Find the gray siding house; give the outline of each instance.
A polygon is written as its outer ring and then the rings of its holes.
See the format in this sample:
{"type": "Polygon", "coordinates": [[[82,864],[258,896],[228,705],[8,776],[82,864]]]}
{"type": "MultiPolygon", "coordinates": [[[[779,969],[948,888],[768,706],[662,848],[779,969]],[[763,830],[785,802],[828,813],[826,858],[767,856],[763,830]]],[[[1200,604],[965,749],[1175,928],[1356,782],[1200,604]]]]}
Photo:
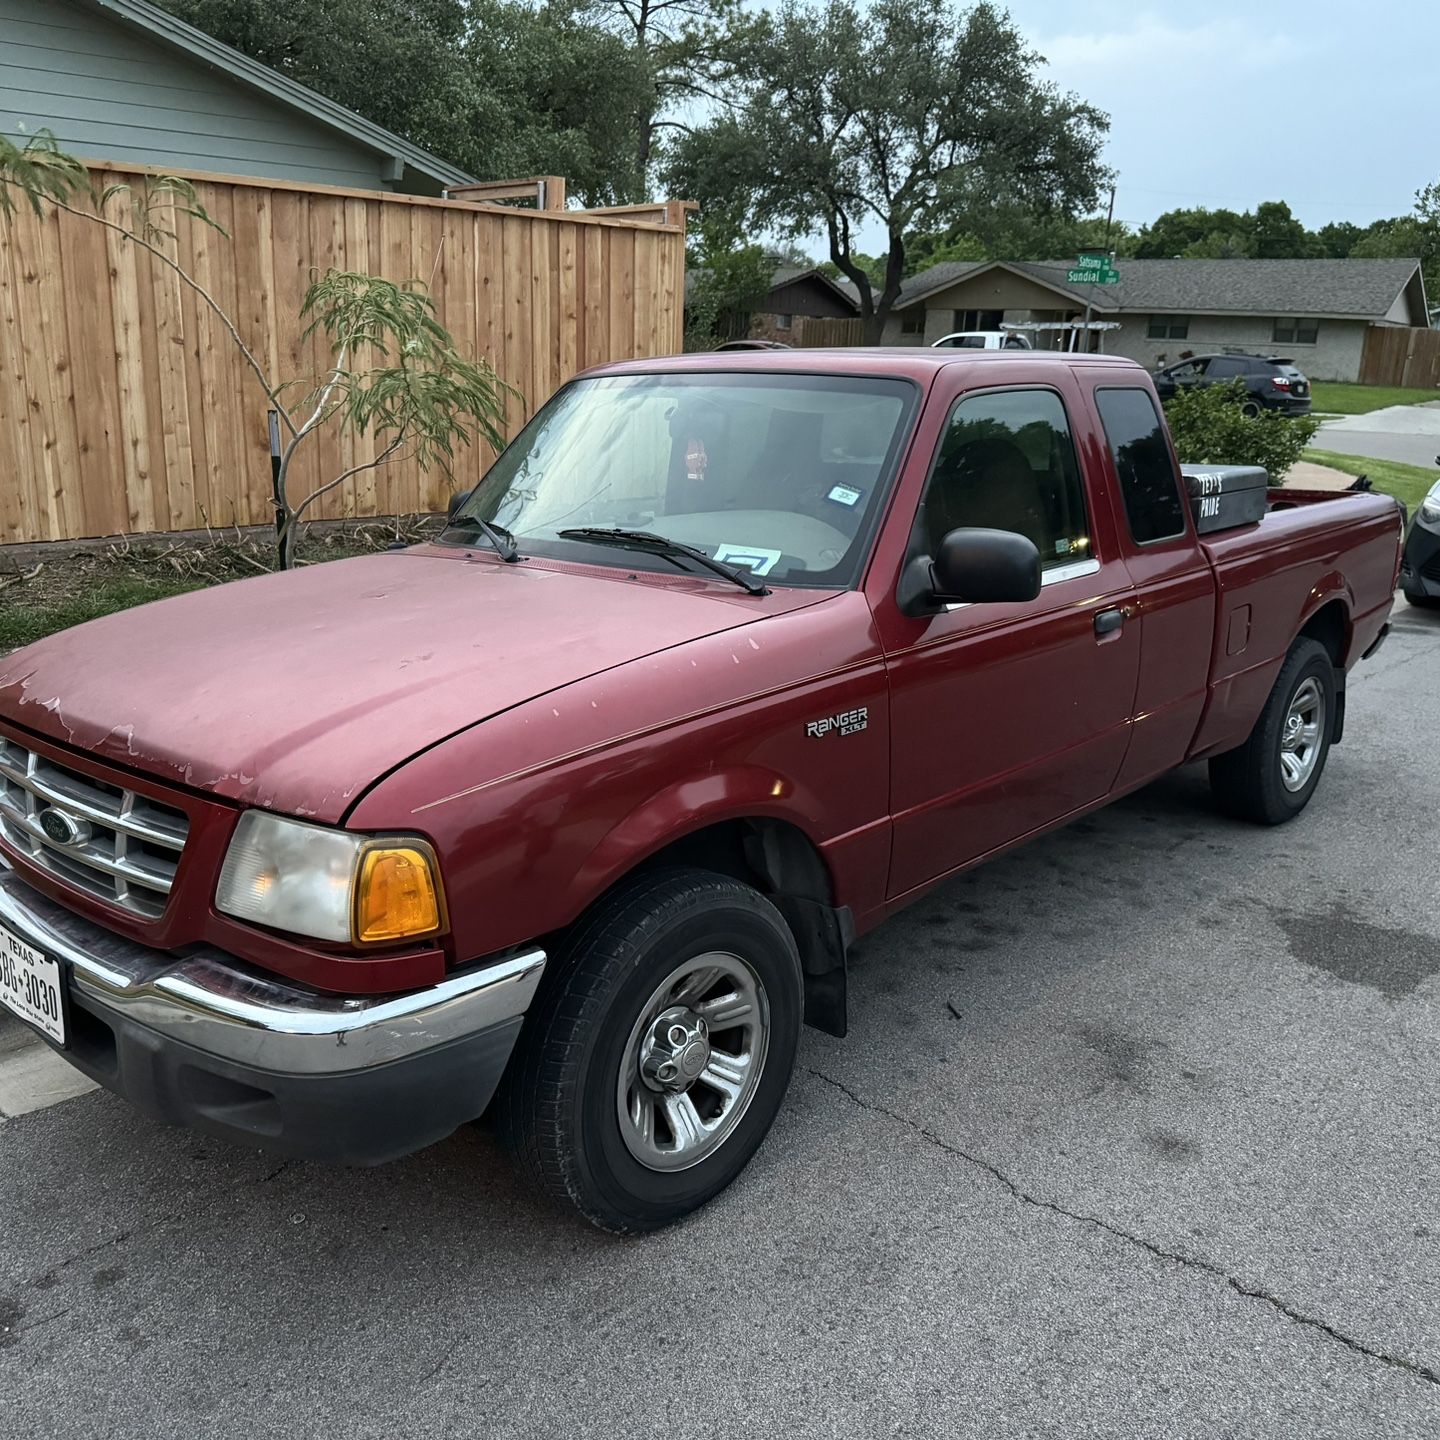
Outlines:
{"type": "Polygon", "coordinates": [[[0,134],[19,144],[43,128],[52,132],[65,150],[84,158],[209,173],[430,195],[474,181],[471,176],[142,0],[0,0],[0,134]]]}
{"type": "MultiPolygon", "coordinates": [[[[1095,319],[1119,326],[1093,338],[1092,347],[1137,360],[1150,369],[1192,355],[1229,349],[1289,354],[1312,379],[1356,381],[1366,335],[1371,326],[1429,326],[1426,298],[1418,260],[1119,260],[1119,283],[1109,286],[1070,285],[1065,276],[1073,262],[951,262],[935,266],[909,279],[885,327],[884,344],[925,346],[953,331],[998,328],[1003,324],[1056,323],[1081,319],[1089,302],[1095,319]]],[[[1036,344],[1054,348],[1067,343],[1066,331],[1040,332],[1036,344]]]]}

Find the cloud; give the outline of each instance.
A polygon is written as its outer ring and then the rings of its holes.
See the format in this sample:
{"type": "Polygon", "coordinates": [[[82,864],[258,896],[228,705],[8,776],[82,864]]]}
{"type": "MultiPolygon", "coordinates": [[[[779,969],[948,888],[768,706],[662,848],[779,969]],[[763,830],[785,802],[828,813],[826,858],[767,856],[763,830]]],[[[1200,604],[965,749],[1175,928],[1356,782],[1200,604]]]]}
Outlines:
{"type": "Polygon", "coordinates": [[[1251,18],[1208,19],[1190,26],[1170,23],[1147,14],[1112,32],[1062,33],[1036,39],[1036,47],[1048,62],[1053,78],[1064,86],[1080,88],[1104,79],[1118,80],[1128,89],[1148,88],[1158,106],[1164,105],[1175,80],[1192,83],[1207,81],[1220,93],[1230,89],[1228,80],[1237,70],[1266,71],[1294,61],[1309,48],[1307,43],[1286,31],[1262,32],[1251,18]],[[1198,67],[1214,62],[1224,67],[1203,77],[1198,67]]]}

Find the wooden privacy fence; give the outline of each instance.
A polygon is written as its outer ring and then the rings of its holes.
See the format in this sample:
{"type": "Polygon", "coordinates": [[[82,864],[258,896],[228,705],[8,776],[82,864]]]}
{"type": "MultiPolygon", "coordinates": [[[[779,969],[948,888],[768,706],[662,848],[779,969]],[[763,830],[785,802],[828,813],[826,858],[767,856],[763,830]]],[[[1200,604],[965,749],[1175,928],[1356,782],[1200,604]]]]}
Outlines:
{"type": "Polygon", "coordinates": [[[823,317],[794,315],[788,328],[782,329],[776,324],[774,315],[760,314],[755,317],[749,332],[752,337],[780,341],[798,348],[858,346],[863,343],[863,321],[857,317],[823,317]]]}
{"type": "MultiPolygon", "coordinates": [[[[273,518],[265,395],[218,321],[176,277],[137,246],[91,222],[49,210],[42,221],[24,209],[0,223],[0,543],[268,523],[273,518]]],[[[331,267],[426,282],[462,353],[487,358],[524,399],[510,405],[509,434],[576,370],[608,360],[677,352],[683,335],[684,209],[678,205],[583,212],[423,198],[226,177],[186,175],[229,238],[180,214],[172,217],[177,258],[220,302],[271,377],[312,385],[327,356],[322,342],[301,340],[300,301],[313,274],[331,267]]],[[[443,509],[448,487],[444,474],[401,461],[361,474],[317,503],[310,517],[339,518],[443,509]]],[[[291,493],[297,498],[374,453],[369,443],[331,427],[295,459],[291,493]]],[[[144,186],[154,170],[97,168],[96,183],[144,186]]],[[[472,478],[494,457],[479,446],[456,457],[457,475],[472,478]]]]}
{"type": "Polygon", "coordinates": [[[1358,382],[1369,385],[1432,388],[1440,386],[1440,331],[1424,328],[1372,325],[1366,330],[1358,382]]]}

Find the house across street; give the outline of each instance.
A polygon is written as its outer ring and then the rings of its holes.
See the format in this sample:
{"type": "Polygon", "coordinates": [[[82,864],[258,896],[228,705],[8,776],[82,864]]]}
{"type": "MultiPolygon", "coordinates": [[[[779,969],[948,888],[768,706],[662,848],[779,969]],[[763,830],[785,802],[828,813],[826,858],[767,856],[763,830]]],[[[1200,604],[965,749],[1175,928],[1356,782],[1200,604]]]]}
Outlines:
{"type": "MultiPolygon", "coordinates": [[[[1089,263],[1104,257],[1084,256],[1081,260],[944,262],[907,280],[883,334],[886,345],[928,345],[954,331],[999,329],[1004,325],[1080,321],[1088,306],[1095,320],[1118,322],[1119,329],[1104,335],[1103,350],[1137,360],[1152,369],[1188,356],[1232,349],[1289,356],[1311,379],[1357,381],[1371,328],[1424,327],[1428,324],[1425,293],[1418,260],[1273,260],[1119,259],[1109,273],[1089,263]],[[1114,284],[1078,280],[1085,273],[1116,274],[1114,284]]],[[[1039,345],[1068,349],[1069,331],[1040,331],[1039,345]]]]}

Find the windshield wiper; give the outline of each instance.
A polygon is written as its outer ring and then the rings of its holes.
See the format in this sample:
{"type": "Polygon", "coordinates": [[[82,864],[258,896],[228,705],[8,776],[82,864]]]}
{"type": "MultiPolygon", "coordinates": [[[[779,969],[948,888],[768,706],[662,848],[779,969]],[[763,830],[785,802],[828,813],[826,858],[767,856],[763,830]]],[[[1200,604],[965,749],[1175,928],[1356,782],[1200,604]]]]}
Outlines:
{"type": "Polygon", "coordinates": [[[513,536],[508,530],[474,515],[461,515],[450,520],[445,528],[473,527],[479,530],[506,563],[514,563],[520,558],[518,545],[513,536]]]}
{"type": "Polygon", "coordinates": [[[754,595],[766,595],[771,593],[765,585],[744,571],[713,558],[700,549],[651,532],[607,527],[575,527],[556,531],[560,538],[582,540],[599,544],[609,544],[648,552],[663,556],[685,556],[754,595]]]}

